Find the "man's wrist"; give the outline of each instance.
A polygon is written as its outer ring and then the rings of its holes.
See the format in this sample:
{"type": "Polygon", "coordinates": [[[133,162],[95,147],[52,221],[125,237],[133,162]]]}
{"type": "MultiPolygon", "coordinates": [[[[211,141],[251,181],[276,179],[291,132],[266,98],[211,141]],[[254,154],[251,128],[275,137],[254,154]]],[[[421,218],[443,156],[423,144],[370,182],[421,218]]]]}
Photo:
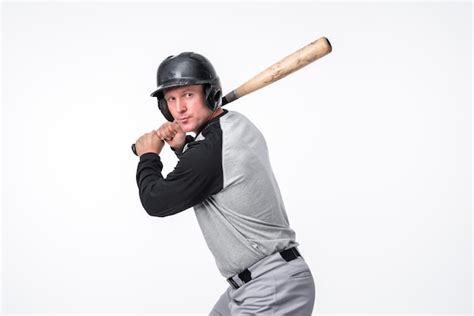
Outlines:
{"type": "Polygon", "coordinates": [[[184,147],[184,144],[180,146],[170,147],[172,151],[173,150],[175,153],[180,154],[181,154],[184,147]]]}
{"type": "Polygon", "coordinates": [[[160,140],[159,144],[158,146],[148,147],[143,150],[139,155],[140,156],[147,153],[153,153],[159,155],[161,152],[164,146],[164,141],[160,140]]]}

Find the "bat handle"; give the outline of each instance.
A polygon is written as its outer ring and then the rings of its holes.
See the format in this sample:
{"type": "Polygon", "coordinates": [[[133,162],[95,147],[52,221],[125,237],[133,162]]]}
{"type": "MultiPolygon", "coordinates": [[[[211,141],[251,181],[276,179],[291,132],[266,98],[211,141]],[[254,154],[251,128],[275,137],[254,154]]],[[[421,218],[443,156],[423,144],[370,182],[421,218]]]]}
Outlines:
{"type": "Polygon", "coordinates": [[[225,105],[234,101],[239,98],[237,95],[235,90],[233,90],[222,98],[222,102],[221,106],[225,106],[225,105]]]}
{"type": "Polygon", "coordinates": [[[136,147],[135,143],[131,145],[131,149],[133,153],[137,156],[138,156],[137,152],[136,151],[136,147]]]}

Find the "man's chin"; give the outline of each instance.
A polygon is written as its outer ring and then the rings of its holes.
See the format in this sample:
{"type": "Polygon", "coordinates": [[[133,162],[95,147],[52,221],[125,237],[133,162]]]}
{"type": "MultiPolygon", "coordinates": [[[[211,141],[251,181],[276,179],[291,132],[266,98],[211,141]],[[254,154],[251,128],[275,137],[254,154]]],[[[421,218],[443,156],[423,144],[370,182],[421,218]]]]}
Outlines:
{"type": "Polygon", "coordinates": [[[183,131],[183,132],[187,133],[195,131],[194,130],[193,126],[190,124],[185,124],[179,123],[180,126],[183,131]]]}

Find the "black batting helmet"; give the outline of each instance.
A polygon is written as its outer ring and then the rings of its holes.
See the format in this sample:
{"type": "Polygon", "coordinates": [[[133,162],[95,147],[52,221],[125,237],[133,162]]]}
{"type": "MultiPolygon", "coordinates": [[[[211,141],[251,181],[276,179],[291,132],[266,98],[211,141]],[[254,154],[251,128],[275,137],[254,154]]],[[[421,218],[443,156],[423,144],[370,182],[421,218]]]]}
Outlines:
{"type": "Polygon", "coordinates": [[[158,98],[158,106],[162,113],[168,121],[173,121],[174,119],[169,110],[164,95],[164,90],[168,88],[191,85],[204,85],[204,89],[206,105],[213,111],[222,104],[222,90],[219,78],[216,73],[213,66],[208,59],[201,55],[193,52],[184,52],[177,55],[167,57],[159,66],[157,72],[157,88],[150,96],[158,98]]]}

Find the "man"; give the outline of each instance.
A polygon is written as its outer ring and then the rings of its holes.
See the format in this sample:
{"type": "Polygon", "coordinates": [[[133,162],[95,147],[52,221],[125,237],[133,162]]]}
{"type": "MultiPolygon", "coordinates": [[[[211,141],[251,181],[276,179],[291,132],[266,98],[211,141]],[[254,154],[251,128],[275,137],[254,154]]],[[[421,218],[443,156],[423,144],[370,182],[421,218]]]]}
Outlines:
{"type": "Polygon", "coordinates": [[[158,89],[151,96],[157,97],[159,108],[167,120],[159,129],[143,135],[136,141],[136,150],[140,158],[137,170],[137,183],[142,204],[149,215],[162,217],[169,216],[193,207],[198,221],[208,246],[215,258],[218,269],[230,285],[214,306],[209,315],[289,315],[300,316],[311,315],[314,303],[315,287],[310,270],[298,251],[294,232],[290,227],[279,189],[271,168],[264,136],[247,118],[237,112],[221,109],[222,93],[220,81],[212,65],[203,55],[187,52],[166,58],[159,66],[157,76],[158,89]],[[161,173],[163,166],[159,155],[166,141],[179,158],[176,168],[164,178],[161,173]],[[194,131],[195,137],[185,134],[194,131]]]}

